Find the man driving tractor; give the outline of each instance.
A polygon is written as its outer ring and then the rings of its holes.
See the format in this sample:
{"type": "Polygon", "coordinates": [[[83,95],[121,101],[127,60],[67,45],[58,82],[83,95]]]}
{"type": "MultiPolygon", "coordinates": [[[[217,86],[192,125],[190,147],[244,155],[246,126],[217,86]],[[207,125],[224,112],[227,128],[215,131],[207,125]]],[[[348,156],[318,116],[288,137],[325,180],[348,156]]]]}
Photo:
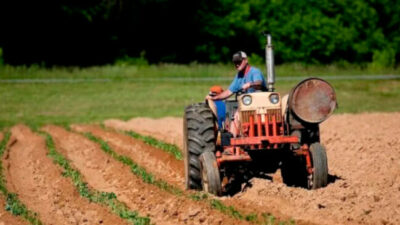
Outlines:
{"type": "MultiPolygon", "coordinates": [[[[215,101],[224,100],[228,98],[233,94],[238,92],[251,93],[257,91],[266,91],[266,85],[264,77],[261,71],[257,68],[252,66],[248,63],[248,59],[246,53],[242,51],[239,51],[234,54],[232,58],[235,67],[238,72],[230,85],[228,89],[216,95],[207,95],[206,99],[215,101]]],[[[238,113],[235,113],[233,124],[230,128],[230,130],[234,137],[236,137],[238,133],[239,116],[238,113]]]]}
{"type": "Polygon", "coordinates": [[[267,76],[265,80],[260,70],[249,65],[246,54],[240,51],[233,55],[233,62],[238,72],[228,89],[223,91],[221,87],[214,86],[210,90],[210,95],[206,97],[207,101],[190,105],[185,108],[184,121],[184,146],[185,180],[187,189],[198,189],[217,195],[232,193],[241,189],[241,184],[252,177],[261,175],[281,169],[282,179],[288,186],[297,186],[313,189],[324,187],[328,184],[328,172],[327,155],[324,147],[320,142],[319,124],[327,119],[333,112],[337,104],[335,91],[329,83],[319,78],[309,78],[302,81],[293,88],[288,95],[282,96],[274,90],[275,77],[273,47],[271,35],[266,33],[266,62],[267,76]],[[233,93],[237,93],[235,99],[228,99],[233,93]]]}

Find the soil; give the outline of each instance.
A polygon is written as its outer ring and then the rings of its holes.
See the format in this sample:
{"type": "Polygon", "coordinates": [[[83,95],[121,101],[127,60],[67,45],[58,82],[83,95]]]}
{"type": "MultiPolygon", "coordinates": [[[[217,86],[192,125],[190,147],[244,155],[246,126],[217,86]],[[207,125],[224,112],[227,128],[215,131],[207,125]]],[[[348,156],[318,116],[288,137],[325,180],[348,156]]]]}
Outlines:
{"type": "Polygon", "coordinates": [[[46,146],[44,138],[34,133],[27,127],[23,125],[18,125],[11,129],[12,135],[10,139],[6,154],[3,159],[4,171],[8,190],[17,194],[21,202],[38,214],[41,221],[45,224],[126,224],[124,221],[104,208],[85,199],[81,198],[70,180],[61,175],[61,169],[54,164],[50,158],[46,156],[47,152],[46,146]]]}
{"type": "MultiPolygon", "coordinates": [[[[334,115],[321,125],[321,142],[327,147],[330,181],[327,187],[316,190],[308,190],[301,188],[289,187],[282,183],[279,170],[276,174],[272,174],[273,179],[269,180],[256,178],[252,179],[250,187],[232,197],[223,197],[222,200],[233,205],[247,205],[285,217],[293,218],[296,222],[322,224],[400,224],[400,138],[400,113],[375,113],[334,115]]],[[[123,130],[130,130],[181,146],[182,140],[182,119],[178,118],[154,119],[138,118],[127,122],[116,120],[108,120],[104,122],[107,127],[123,130]]],[[[153,160],[150,156],[147,160],[153,160]]]]}
{"type": "Polygon", "coordinates": [[[124,121],[116,119],[112,119],[104,121],[104,125],[107,127],[111,127],[115,129],[122,130],[132,130],[143,135],[150,136],[163,141],[169,143],[177,145],[181,149],[183,149],[183,143],[182,139],[183,131],[183,121],[181,118],[167,117],[158,119],[144,118],[138,117],[140,118],[134,118],[128,121],[124,121]]]}
{"type": "MultiPolygon", "coordinates": [[[[4,195],[0,195],[0,225],[12,224],[15,225],[23,225],[28,224],[28,222],[21,219],[21,218],[14,216],[8,211],[5,210],[6,202],[4,195]]],[[[3,133],[0,133],[0,142],[2,141],[4,137],[3,133]]]]}
{"type": "Polygon", "coordinates": [[[143,143],[123,134],[118,133],[111,131],[106,131],[95,125],[72,125],[71,129],[78,132],[90,132],[95,136],[99,137],[108,142],[111,148],[119,154],[127,156],[135,162],[153,174],[158,178],[161,178],[169,183],[174,185],[182,189],[184,188],[184,168],[183,161],[176,160],[175,156],[143,143]]]}
{"type": "MultiPolygon", "coordinates": [[[[152,223],[158,224],[246,224],[246,222],[236,220],[221,213],[213,209],[207,204],[203,202],[198,202],[182,197],[170,194],[152,185],[145,183],[136,176],[131,173],[130,168],[115,160],[101,150],[99,145],[89,140],[82,135],[67,131],[60,127],[50,125],[43,128],[44,130],[52,135],[55,141],[56,147],[61,153],[71,161],[72,166],[78,169],[89,186],[101,191],[111,192],[115,193],[118,199],[126,204],[130,209],[139,211],[142,216],[150,216],[152,223]]],[[[148,160],[153,160],[150,155],[148,160]]]]}

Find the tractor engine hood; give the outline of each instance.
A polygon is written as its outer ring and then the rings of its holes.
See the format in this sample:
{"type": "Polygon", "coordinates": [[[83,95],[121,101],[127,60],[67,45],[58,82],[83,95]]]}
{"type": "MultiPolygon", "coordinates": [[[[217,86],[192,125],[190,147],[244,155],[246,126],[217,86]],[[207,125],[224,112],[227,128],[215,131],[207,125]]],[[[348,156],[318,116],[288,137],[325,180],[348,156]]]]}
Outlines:
{"type": "Polygon", "coordinates": [[[332,86],[327,82],[321,79],[317,78],[310,78],[302,81],[293,88],[289,95],[288,104],[289,109],[293,113],[300,119],[305,122],[310,123],[320,123],[327,119],[333,112],[337,106],[337,101],[335,92],[332,86]]]}

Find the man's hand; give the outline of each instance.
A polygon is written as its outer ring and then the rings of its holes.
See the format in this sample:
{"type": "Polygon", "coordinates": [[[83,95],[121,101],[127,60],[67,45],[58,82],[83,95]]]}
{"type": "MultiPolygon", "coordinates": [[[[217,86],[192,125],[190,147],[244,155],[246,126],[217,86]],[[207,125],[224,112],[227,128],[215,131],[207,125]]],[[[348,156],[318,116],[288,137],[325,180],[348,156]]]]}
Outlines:
{"type": "Polygon", "coordinates": [[[212,97],[213,96],[207,95],[206,95],[205,99],[208,100],[213,100],[212,97]]]}
{"type": "Polygon", "coordinates": [[[243,90],[245,91],[251,87],[251,83],[249,82],[247,83],[245,83],[242,87],[243,90]]]}

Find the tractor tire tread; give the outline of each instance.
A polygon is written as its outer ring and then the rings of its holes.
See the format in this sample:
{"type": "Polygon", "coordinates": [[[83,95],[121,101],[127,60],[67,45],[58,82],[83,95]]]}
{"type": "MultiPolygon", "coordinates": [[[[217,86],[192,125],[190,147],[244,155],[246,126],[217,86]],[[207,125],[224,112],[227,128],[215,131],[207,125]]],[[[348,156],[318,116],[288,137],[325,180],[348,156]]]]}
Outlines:
{"type": "Polygon", "coordinates": [[[195,189],[199,190],[202,189],[201,172],[201,163],[199,158],[203,152],[207,151],[211,152],[215,152],[215,134],[214,130],[215,126],[215,118],[210,108],[204,103],[197,103],[186,107],[184,119],[184,137],[185,171],[186,189],[195,189]]]}

